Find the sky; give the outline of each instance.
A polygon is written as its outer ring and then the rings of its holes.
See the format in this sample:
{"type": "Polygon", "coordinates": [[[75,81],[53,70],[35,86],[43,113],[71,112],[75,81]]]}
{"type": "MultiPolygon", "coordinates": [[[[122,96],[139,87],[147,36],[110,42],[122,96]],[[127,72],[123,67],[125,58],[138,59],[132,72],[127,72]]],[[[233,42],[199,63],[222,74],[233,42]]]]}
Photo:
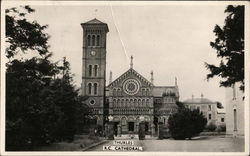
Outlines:
{"type": "Polygon", "coordinates": [[[107,62],[106,66],[107,76],[107,83],[109,78],[109,72],[112,71],[114,80],[129,69],[130,57],[132,54],[134,58],[134,69],[150,81],[150,72],[154,71],[154,84],[157,86],[173,86],[175,82],[175,77],[177,77],[181,101],[191,98],[192,94],[199,99],[202,93],[206,99],[207,98],[213,101],[220,101],[225,106],[225,88],[219,86],[219,78],[214,78],[208,81],[206,80],[206,76],[209,72],[205,67],[204,63],[207,62],[211,64],[218,64],[220,60],[216,56],[216,51],[208,44],[216,38],[213,29],[216,24],[223,26],[226,15],[224,12],[226,5],[147,5],[139,4],[137,5],[83,5],[79,6],[71,5],[64,5],[40,6],[30,5],[37,11],[26,17],[37,21],[41,24],[48,24],[49,26],[46,32],[51,36],[49,43],[54,54],[52,58],[55,61],[61,60],[65,56],[70,63],[76,86],[80,87],[81,82],[82,54],[82,38],[83,32],[80,24],[95,18],[108,24],[109,30],[107,37],[107,62]]]}

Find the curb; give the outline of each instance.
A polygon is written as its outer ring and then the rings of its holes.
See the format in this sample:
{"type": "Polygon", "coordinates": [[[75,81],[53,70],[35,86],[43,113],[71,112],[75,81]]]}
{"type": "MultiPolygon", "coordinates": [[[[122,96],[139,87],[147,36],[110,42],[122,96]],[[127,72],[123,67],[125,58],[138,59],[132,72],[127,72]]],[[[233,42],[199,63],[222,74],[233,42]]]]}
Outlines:
{"type": "Polygon", "coordinates": [[[82,151],[86,151],[96,146],[103,144],[109,140],[102,140],[102,141],[95,143],[82,149],[82,151]]]}

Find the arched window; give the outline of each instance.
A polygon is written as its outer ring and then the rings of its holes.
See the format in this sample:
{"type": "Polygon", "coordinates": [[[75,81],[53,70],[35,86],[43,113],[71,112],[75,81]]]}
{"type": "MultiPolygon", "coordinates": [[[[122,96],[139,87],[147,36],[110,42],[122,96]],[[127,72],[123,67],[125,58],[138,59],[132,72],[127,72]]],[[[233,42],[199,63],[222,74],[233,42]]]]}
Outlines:
{"type": "Polygon", "coordinates": [[[124,99],[121,99],[121,107],[124,107],[124,99]]]}
{"type": "Polygon", "coordinates": [[[94,95],[98,94],[97,93],[97,83],[94,83],[94,95]]]}
{"type": "Polygon", "coordinates": [[[89,65],[89,76],[92,76],[92,65],[89,65]]]}
{"type": "Polygon", "coordinates": [[[98,66],[99,65],[94,65],[94,76],[97,76],[98,66]]]}
{"type": "Polygon", "coordinates": [[[100,35],[97,35],[97,46],[100,46],[100,35]]]}
{"type": "Polygon", "coordinates": [[[132,102],[135,100],[131,99],[130,100],[130,106],[133,107],[134,107],[134,103],[132,102]]]}
{"type": "Polygon", "coordinates": [[[150,106],[149,103],[149,99],[147,99],[146,102],[146,106],[149,107],[150,106]]]}
{"type": "Polygon", "coordinates": [[[95,46],[95,35],[92,35],[92,46],[95,46]]]}
{"type": "Polygon", "coordinates": [[[146,89],[146,96],[150,95],[149,94],[149,89],[146,89]]]}
{"type": "Polygon", "coordinates": [[[142,95],[145,95],[145,90],[146,89],[142,88],[142,95]]]}
{"type": "Polygon", "coordinates": [[[120,96],[121,96],[121,89],[119,87],[117,90],[117,95],[120,96]]]}
{"type": "Polygon", "coordinates": [[[120,104],[120,99],[118,99],[117,102],[118,107],[122,106],[120,104]]]}
{"type": "Polygon", "coordinates": [[[141,99],[138,99],[138,106],[141,107],[141,99]]]}
{"type": "Polygon", "coordinates": [[[129,101],[130,100],[126,99],[126,106],[129,107],[131,107],[129,105],[129,101]]]}
{"type": "Polygon", "coordinates": [[[113,99],[113,107],[118,107],[118,104],[116,103],[116,99],[113,99]]]}
{"type": "Polygon", "coordinates": [[[145,101],[146,100],[142,99],[142,107],[145,107],[145,101]]]}
{"type": "Polygon", "coordinates": [[[135,107],[138,107],[137,99],[134,99],[134,103],[135,107]]]}
{"type": "Polygon", "coordinates": [[[113,91],[113,95],[116,96],[116,92],[117,94],[116,89],[117,88],[114,88],[113,91]]]}
{"type": "Polygon", "coordinates": [[[92,36],[88,35],[87,40],[87,45],[90,46],[91,44],[91,37],[92,36]]]}
{"type": "Polygon", "coordinates": [[[90,82],[88,85],[88,94],[91,95],[92,85],[90,82]]]}

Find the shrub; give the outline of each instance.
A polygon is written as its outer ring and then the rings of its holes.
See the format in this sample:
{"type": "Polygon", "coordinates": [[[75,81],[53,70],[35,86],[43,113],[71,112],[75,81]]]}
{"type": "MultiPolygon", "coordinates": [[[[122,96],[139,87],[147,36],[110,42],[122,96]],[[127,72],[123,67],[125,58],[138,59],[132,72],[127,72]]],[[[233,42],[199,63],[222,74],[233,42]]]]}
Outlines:
{"type": "Polygon", "coordinates": [[[221,125],[217,126],[217,127],[216,131],[219,132],[226,132],[226,125],[221,125]]]}
{"type": "Polygon", "coordinates": [[[175,139],[179,139],[178,140],[189,138],[190,139],[194,136],[198,135],[199,133],[203,131],[207,122],[206,118],[203,115],[199,110],[190,110],[186,108],[182,108],[178,110],[178,112],[170,116],[168,120],[169,130],[170,135],[175,139]]]}
{"type": "Polygon", "coordinates": [[[214,123],[210,122],[206,127],[206,130],[212,132],[214,132],[215,131],[217,127],[214,123]]]}

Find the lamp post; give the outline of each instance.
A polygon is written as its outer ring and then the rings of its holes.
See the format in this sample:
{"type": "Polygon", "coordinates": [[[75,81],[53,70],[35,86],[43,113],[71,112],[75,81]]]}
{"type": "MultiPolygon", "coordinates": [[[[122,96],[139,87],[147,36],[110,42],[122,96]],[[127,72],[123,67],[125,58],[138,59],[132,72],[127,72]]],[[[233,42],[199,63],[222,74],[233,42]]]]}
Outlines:
{"type": "Polygon", "coordinates": [[[114,129],[113,116],[109,115],[108,118],[108,132],[107,137],[108,135],[108,140],[114,140],[114,129]]]}
{"type": "Polygon", "coordinates": [[[144,140],[145,138],[145,124],[144,120],[145,122],[145,117],[144,116],[140,116],[139,119],[140,120],[139,127],[139,135],[138,133],[139,137],[139,140],[144,140]]]}

